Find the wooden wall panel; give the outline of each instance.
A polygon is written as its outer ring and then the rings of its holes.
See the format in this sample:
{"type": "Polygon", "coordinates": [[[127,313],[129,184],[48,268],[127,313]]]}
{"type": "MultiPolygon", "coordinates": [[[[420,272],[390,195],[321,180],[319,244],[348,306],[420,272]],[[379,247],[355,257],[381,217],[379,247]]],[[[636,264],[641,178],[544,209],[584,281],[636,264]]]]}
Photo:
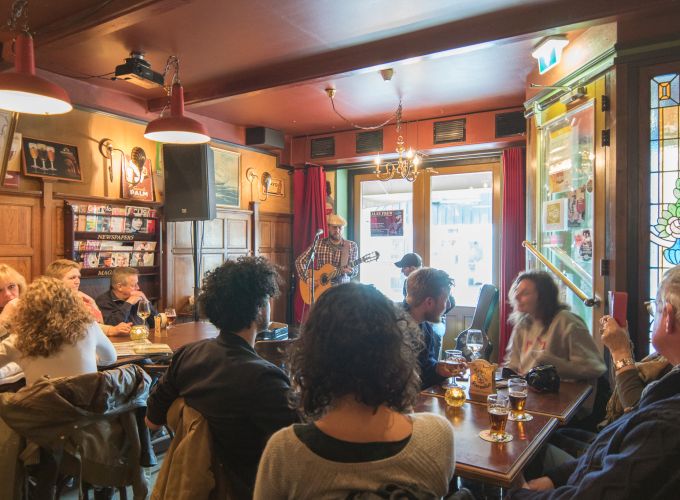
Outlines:
{"type": "Polygon", "coordinates": [[[289,300],[291,280],[292,258],[292,216],[287,214],[280,214],[260,212],[258,221],[259,241],[258,255],[264,256],[277,267],[281,279],[280,288],[281,293],[277,299],[272,302],[272,321],[290,322],[289,300]]]}
{"type": "MultiPolygon", "coordinates": [[[[234,259],[242,255],[248,255],[252,253],[250,243],[252,239],[251,228],[252,211],[218,209],[216,218],[212,221],[198,222],[199,235],[198,240],[202,245],[201,276],[220,265],[227,259],[234,259]]],[[[167,304],[175,307],[179,313],[188,312],[188,301],[193,292],[192,226],[192,222],[167,222],[167,250],[168,259],[166,289],[167,304]]]]}
{"type": "Polygon", "coordinates": [[[41,254],[42,250],[41,233],[41,214],[40,199],[32,196],[20,196],[2,195],[0,199],[0,261],[11,265],[24,275],[28,282],[41,273],[41,254]]]}

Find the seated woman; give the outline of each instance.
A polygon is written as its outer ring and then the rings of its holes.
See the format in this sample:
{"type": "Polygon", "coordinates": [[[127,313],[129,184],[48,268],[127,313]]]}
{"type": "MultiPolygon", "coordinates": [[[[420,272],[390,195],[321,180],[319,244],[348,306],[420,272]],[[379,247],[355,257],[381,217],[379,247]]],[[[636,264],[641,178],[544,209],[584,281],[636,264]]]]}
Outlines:
{"type": "Polygon", "coordinates": [[[79,263],[66,259],[59,259],[49,264],[44,275],[61,280],[65,283],[67,287],[75,291],[82,300],[86,308],[92,315],[107,336],[113,336],[130,334],[131,323],[120,323],[115,326],[103,324],[103,317],[101,312],[94,299],[83,292],[79,290],[81,273],[80,271],[81,267],[79,263]]]}
{"type": "Polygon", "coordinates": [[[447,419],[428,413],[408,414],[418,393],[420,384],[417,369],[418,340],[400,332],[392,303],[372,286],[350,283],[335,286],[323,294],[313,308],[291,355],[291,372],[299,408],[311,421],[305,424],[294,424],[275,433],[268,442],[260,462],[255,490],[255,499],[301,498],[346,498],[356,493],[385,491],[391,486],[422,494],[426,492],[440,497],[447,493],[455,466],[453,430],[447,419]]]}
{"type": "Polygon", "coordinates": [[[69,289],[59,280],[49,277],[39,277],[28,286],[19,304],[11,329],[12,334],[0,344],[0,363],[15,362],[23,369],[29,386],[43,376],[57,377],[78,375],[97,371],[97,365],[106,366],[115,362],[117,356],[112,343],[104,334],[85,307],[81,299],[69,289]]]}
{"type": "MultiPolygon", "coordinates": [[[[551,275],[544,271],[532,270],[519,273],[510,290],[508,298],[514,310],[509,319],[514,326],[508,345],[503,366],[523,376],[533,368],[540,365],[553,365],[562,380],[581,380],[590,382],[594,389],[593,395],[584,403],[579,416],[584,417],[592,412],[594,403],[598,378],[605,374],[606,368],[603,359],[586,325],[582,319],[567,310],[567,306],[560,304],[558,288],[551,275]]],[[[600,396],[603,407],[608,396],[602,390],[600,396]]]]}
{"type": "MultiPolygon", "coordinates": [[[[19,301],[19,297],[26,290],[26,282],[23,276],[10,266],[6,264],[0,264],[0,338],[5,337],[9,332],[9,328],[14,318],[19,301]]],[[[0,364],[0,392],[8,392],[17,390],[25,384],[24,375],[20,367],[15,363],[7,363],[5,364],[0,364]]]]}

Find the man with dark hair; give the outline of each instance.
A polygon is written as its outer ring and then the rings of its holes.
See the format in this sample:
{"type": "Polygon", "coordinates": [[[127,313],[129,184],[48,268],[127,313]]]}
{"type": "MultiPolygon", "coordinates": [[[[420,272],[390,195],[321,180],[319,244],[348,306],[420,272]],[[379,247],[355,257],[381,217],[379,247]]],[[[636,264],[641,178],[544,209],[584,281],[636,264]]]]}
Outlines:
{"type": "Polygon", "coordinates": [[[176,351],[168,370],[148,400],[147,425],[153,429],[165,424],[167,411],[176,398],[184,398],[186,404],[201,413],[208,422],[217,456],[226,469],[248,489],[252,490],[260,456],[269,437],[273,432],[296,421],[296,413],[288,407],[289,379],[279,368],[258,356],[254,349],[256,333],[267,327],[269,322],[269,300],[279,292],[277,271],[267,260],[261,257],[242,257],[235,261],[227,261],[206,276],[199,299],[201,310],[220,331],[219,337],[187,345],[176,351]]]}
{"type": "MultiPolygon", "coordinates": [[[[139,278],[137,269],[129,267],[118,267],[113,269],[111,277],[111,289],[98,296],[95,301],[102,313],[105,324],[115,326],[124,323],[138,325],[144,324],[144,320],[137,315],[138,304],[141,299],[148,300],[139,287],[139,278]]],[[[151,313],[145,322],[151,329],[154,325],[154,316],[158,314],[154,307],[150,304],[151,313]]]]}
{"type": "MultiPolygon", "coordinates": [[[[663,500],[677,497],[680,490],[680,418],[680,296],[680,265],[666,272],[650,311],[654,317],[652,340],[655,349],[673,365],[673,369],[659,380],[649,384],[643,391],[638,404],[602,430],[579,459],[564,464],[544,476],[525,483],[523,488],[510,493],[508,498],[519,499],[634,499],[663,500]]],[[[635,365],[631,357],[625,364],[635,365]]]]}
{"type": "Polygon", "coordinates": [[[407,295],[405,301],[397,306],[400,326],[418,332],[424,343],[424,347],[419,354],[419,363],[421,371],[421,387],[425,388],[442,382],[448,377],[457,375],[457,372],[451,371],[446,364],[438,361],[441,344],[441,339],[435,334],[431,323],[440,323],[442,314],[445,310],[452,284],[452,280],[445,271],[430,268],[421,268],[409,275],[407,282],[407,295]]]}

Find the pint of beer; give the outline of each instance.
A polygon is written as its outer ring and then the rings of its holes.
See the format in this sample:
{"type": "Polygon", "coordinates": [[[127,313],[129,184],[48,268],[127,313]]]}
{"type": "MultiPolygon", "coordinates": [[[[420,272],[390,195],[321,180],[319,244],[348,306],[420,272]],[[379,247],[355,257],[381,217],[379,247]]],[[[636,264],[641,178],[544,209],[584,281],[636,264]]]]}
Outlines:
{"type": "Polygon", "coordinates": [[[503,439],[505,433],[505,429],[509,413],[509,401],[507,396],[499,394],[493,394],[488,396],[487,397],[487,406],[490,423],[490,433],[493,438],[503,439]]]}
{"type": "Polygon", "coordinates": [[[519,378],[513,378],[509,380],[508,385],[509,398],[512,416],[513,419],[518,420],[524,419],[525,415],[524,409],[528,392],[528,389],[526,380],[519,378]]]}

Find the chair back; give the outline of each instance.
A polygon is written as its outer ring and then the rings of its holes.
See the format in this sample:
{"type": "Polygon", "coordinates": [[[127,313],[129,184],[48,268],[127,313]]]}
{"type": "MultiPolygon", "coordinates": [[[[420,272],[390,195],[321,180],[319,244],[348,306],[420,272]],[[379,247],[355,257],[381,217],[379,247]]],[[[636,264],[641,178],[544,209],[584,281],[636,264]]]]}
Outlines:
{"type": "Polygon", "coordinates": [[[469,329],[479,329],[484,335],[484,345],[481,352],[481,358],[488,360],[493,350],[493,346],[488,339],[488,332],[490,324],[498,306],[499,296],[499,291],[493,284],[484,284],[480,290],[478,300],[470,327],[464,330],[457,336],[456,343],[456,349],[462,350],[464,354],[469,360],[471,354],[465,344],[465,336],[469,329]]]}
{"type": "Polygon", "coordinates": [[[264,359],[286,371],[286,361],[289,348],[296,339],[283,339],[279,340],[266,340],[256,341],[255,346],[256,352],[264,359]]]}

